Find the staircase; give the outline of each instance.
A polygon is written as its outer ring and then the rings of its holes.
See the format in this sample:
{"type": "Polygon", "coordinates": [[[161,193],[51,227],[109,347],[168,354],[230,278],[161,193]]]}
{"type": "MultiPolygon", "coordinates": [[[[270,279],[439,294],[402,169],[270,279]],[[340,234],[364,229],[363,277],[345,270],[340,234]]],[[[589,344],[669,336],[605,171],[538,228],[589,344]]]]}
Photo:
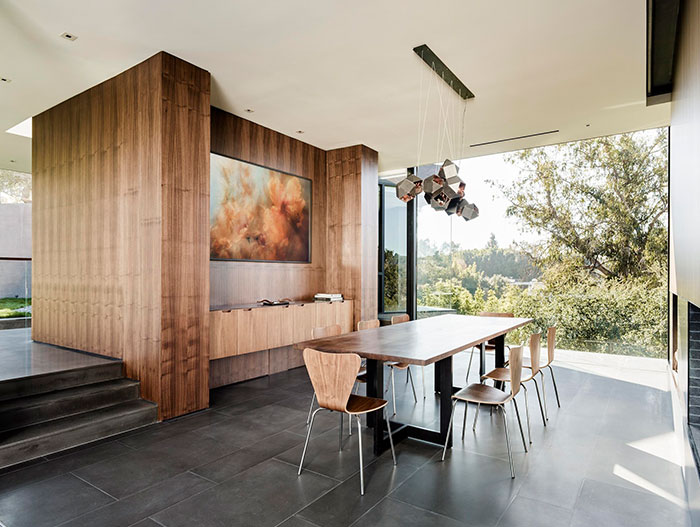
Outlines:
{"type": "Polygon", "coordinates": [[[139,382],[123,378],[121,361],[105,361],[105,363],[9,380],[0,382],[0,468],[8,466],[154,423],[157,418],[157,407],[152,403],[139,399],[139,382]]]}

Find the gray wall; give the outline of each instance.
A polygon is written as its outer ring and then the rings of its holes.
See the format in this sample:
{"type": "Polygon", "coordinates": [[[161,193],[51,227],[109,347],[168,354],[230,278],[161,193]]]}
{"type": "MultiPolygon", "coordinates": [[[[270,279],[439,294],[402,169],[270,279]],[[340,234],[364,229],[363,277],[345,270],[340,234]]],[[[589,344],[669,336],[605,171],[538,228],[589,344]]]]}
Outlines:
{"type": "MultiPolygon", "coordinates": [[[[13,203],[11,204],[0,204],[0,257],[12,257],[31,258],[31,219],[32,207],[31,203],[13,203]]],[[[0,261],[0,298],[7,297],[23,297],[31,294],[31,262],[0,261]]]]}

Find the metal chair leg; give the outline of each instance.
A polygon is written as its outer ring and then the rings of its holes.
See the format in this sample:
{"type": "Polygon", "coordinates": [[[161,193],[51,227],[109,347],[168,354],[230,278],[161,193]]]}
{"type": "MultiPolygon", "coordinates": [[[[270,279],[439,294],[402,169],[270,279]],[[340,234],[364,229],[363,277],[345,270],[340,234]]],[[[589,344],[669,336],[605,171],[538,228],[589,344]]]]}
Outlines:
{"type": "Polygon", "coordinates": [[[561,407],[558,393],[558,389],[556,383],[554,374],[553,369],[550,364],[546,367],[549,369],[551,376],[553,384],[557,402],[557,404],[559,408],[561,407]]]}
{"type": "Polygon", "coordinates": [[[308,425],[310,421],[312,414],[314,404],[316,400],[316,396],[314,391],[310,405],[306,423],[308,425]]]}
{"type": "Polygon", "coordinates": [[[458,400],[455,399],[452,406],[451,414],[449,423],[448,428],[446,440],[443,449],[442,458],[441,456],[441,461],[444,461],[446,452],[447,444],[448,444],[452,428],[455,409],[458,400]]]}
{"type": "Polygon", "coordinates": [[[517,419],[524,448],[526,453],[528,452],[527,442],[525,438],[524,431],[522,425],[518,407],[516,400],[513,397],[512,402],[515,409],[517,419]]]}
{"type": "Polygon", "coordinates": [[[392,392],[393,412],[394,417],[396,414],[396,406],[395,385],[395,378],[394,374],[395,368],[391,367],[391,388],[392,392]]]}
{"type": "Polygon", "coordinates": [[[300,475],[302,471],[302,468],[309,441],[314,420],[317,413],[324,408],[319,408],[315,410],[311,416],[310,423],[307,432],[307,434],[302,454],[298,471],[298,475],[300,475]]]}
{"type": "Polygon", "coordinates": [[[391,450],[393,462],[394,465],[397,465],[393,440],[390,423],[389,420],[388,416],[384,409],[382,411],[386,422],[389,439],[391,450]]]}
{"type": "MultiPolygon", "coordinates": [[[[362,435],[359,431],[358,434],[359,455],[360,471],[361,495],[364,495],[364,477],[363,458],[362,439],[362,435]]],[[[358,431],[360,426],[359,416],[356,416],[357,421],[358,425],[358,431]]]]}
{"type": "Polygon", "coordinates": [[[407,370],[406,384],[408,384],[410,375],[410,366],[409,366],[406,368],[407,370]]]}
{"type": "Polygon", "coordinates": [[[480,403],[477,403],[477,408],[475,414],[473,425],[473,431],[477,430],[476,429],[477,419],[479,413],[480,407],[480,403]]]}
{"type": "Polygon", "coordinates": [[[536,378],[533,378],[533,380],[536,390],[539,405],[543,422],[543,423],[546,428],[547,424],[545,414],[542,404],[542,400],[540,394],[539,387],[536,378]]]}
{"type": "Polygon", "coordinates": [[[410,382],[414,398],[414,402],[417,403],[417,398],[414,383],[411,372],[410,367],[406,369],[408,370],[407,378],[410,379],[410,382]]]}
{"type": "Polygon", "coordinates": [[[472,363],[472,361],[474,353],[474,347],[472,347],[467,372],[465,379],[466,381],[466,385],[469,385],[469,376],[472,363]]]}
{"type": "Polygon", "coordinates": [[[528,430],[528,435],[529,443],[532,444],[530,418],[528,400],[527,393],[527,389],[524,384],[521,383],[522,388],[523,386],[523,391],[525,403],[526,413],[527,426],[528,430]]]}
{"type": "Polygon", "coordinates": [[[465,410],[463,420],[462,440],[464,440],[465,436],[466,425],[468,409],[468,402],[465,402],[465,410]]]}
{"type": "Polygon", "coordinates": [[[505,406],[501,406],[502,411],[506,438],[507,445],[508,449],[509,459],[511,471],[511,476],[514,480],[515,477],[514,466],[510,441],[505,406]]]}
{"type": "Polygon", "coordinates": [[[545,381],[544,374],[542,370],[541,369],[539,373],[540,373],[542,385],[542,395],[544,410],[545,416],[548,421],[548,412],[546,400],[545,381]]]}

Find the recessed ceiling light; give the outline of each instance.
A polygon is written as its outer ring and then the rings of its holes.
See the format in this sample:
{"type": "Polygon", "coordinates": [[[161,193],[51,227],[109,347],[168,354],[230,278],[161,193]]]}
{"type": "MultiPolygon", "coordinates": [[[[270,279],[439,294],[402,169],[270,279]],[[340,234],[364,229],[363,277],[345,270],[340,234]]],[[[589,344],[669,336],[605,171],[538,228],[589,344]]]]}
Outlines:
{"type": "Polygon", "coordinates": [[[297,130],[296,133],[299,134],[304,134],[304,131],[302,130],[297,130]]]}
{"type": "Polygon", "coordinates": [[[65,32],[61,34],[60,37],[70,41],[74,41],[78,38],[75,34],[65,32]]]}
{"type": "Polygon", "coordinates": [[[32,137],[32,118],[30,117],[5,131],[8,133],[25,137],[30,138],[32,137]]]}
{"type": "Polygon", "coordinates": [[[0,78],[0,81],[4,83],[10,83],[11,81],[11,79],[5,77],[1,77],[3,78],[0,78]]]}
{"type": "Polygon", "coordinates": [[[10,163],[15,163],[16,162],[13,158],[12,160],[11,158],[10,163]]]}
{"type": "Polygon", "coordinates": [[[250,113],[254,113],[254,109],[250,108],[247,108],[246,107],[245,112],[250,113]]]}
{"type": "Polygon", "coordinates": [[[588,123],[584,126],[589,127],[590,127],[590,123],[588,123]]]}

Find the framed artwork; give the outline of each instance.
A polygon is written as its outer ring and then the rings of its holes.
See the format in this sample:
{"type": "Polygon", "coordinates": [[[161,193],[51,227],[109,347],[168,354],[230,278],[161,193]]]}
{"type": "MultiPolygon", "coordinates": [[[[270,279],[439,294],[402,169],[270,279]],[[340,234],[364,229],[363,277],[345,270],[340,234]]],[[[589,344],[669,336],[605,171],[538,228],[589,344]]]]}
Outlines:
{"type": "Polygon", "coordinates": [[[211,153],[210,170],[210,259],[217,260],[288,262],[310,263],[311,259],[311,209],[312,183],[309,179],[217,154],[211,153]]]}

